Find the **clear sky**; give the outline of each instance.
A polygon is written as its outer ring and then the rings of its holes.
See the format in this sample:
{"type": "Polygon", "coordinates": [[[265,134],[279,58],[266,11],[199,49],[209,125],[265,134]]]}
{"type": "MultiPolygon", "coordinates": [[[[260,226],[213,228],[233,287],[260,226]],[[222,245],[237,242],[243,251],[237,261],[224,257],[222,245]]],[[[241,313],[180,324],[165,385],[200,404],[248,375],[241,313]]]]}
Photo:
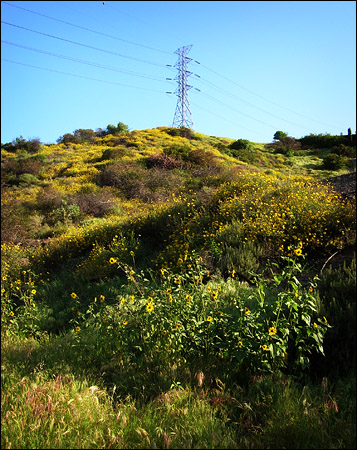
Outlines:
{"type": "Polygon", "coordinates": [[[1,1],[1,143],[10,142],[21,135],[26,139],[38,138],[45,143],[54,143],[61,136],[80,128],[105,129],[108,124],[126,123],[131,131],[172,125],[178,98],[175,94],[177,70],[174,66],[179,56],[173,52],[184,46],[191,46],[187,68],[192,74],[186,78],[191,87],[188,92],[194,131],[210,135],[261,142],[271,142],[276,131],[281,130],[297,138],[313,133],[346,134],[349,127],[356,131],[356,1],[26,1],[1,1]]]}

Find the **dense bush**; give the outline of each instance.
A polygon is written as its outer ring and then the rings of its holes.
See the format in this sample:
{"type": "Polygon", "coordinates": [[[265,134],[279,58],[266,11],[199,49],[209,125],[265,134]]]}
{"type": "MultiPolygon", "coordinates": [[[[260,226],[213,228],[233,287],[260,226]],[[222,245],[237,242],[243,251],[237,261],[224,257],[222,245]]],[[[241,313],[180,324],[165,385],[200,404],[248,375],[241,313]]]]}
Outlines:
{"type": "Polygon", "coordinates": [[[73,136],[71,133],[67,133],[57,139],[58,144],[59,143],[68,144],[73,143],[77,144],[85,142],[94,143],[96,140],[96,133],[91,129],[78,129],[73,132],[73,136]]]}
{"type": "Polygon", "coordinates": [[[244,240],[244,232],[242,223],[235,220],[221,231],[221,232],[216,235],[215,240],[220,243],[219,251],[216,257],[217,261],[217,265],[222,274],[226,276],[232,273],[233,268],[240,279],[250,280],[260,267],[259,257],[262,255],[262,251],[259,245],[250,241],[246,242],[244,240]]]}
{"type": "Polygon", "coordinates": [[[22,183],[26,185],[37,185],[41,183],[39,179],[35,176],[29,173],[25,173],[19,176],[19,183],[22,183]]]}
{"type": "Polygon", "coordinates": [[[117,188],[121,190],[125,193],[128,198],[132,198],[135,194],[136,189],[140,180],[140,173],[143,170],[137,164],[133,163],[121,163],[117,162],[109,165],[103,168],[99,175],[99,181],[101,186],[112,186],[117,188]]]}
{"type": "Polygon", "coordinates": [[[78,223],[81,217],[81,211],[79,206],[75,203],[69,204],[66,200],[62,200],[60,206],[52,211],[49,217],[52,224],[55,224],[59,222],[64,224],[67,227],[75,223],[78,223]]]}
{"type": "Polygon", "coordinates": [[[24,243],[26,240],[26,229],[24,221],[24,217],[25,213],[24,208],[20,201],[16,200],[12,200],[11,202],[2,202],[1,209],[1,242],[12,242],[16,244],[20,243],[24,243]]]}
{"type": "Polygon", "coordinates": [[[195,139],[195,136],[193,131],[189,128],[184,127],[178,128],[171,127],[169,128],[165,128],[162,130],[171,136],[178,136],[183,137],[189,139],[195,139]]]}
{"type": "MultiPolygon", "coordinates": [[[[353,145],[353,141],[349,137],[345,136],[341,136],[326,134],[319,134],[317,135],[313,134],[309,135],[298,139],[298,140],[304,148],[331,148],[335,146],[340,146],[338,145],[343,144],[349,146],[353,145]]],[[[354,144],[355,146],[355,141],[354,144]]]]}
{"type": "Polygon", "coordinates": [[[23,150],[30,153],[35,153],[39,151],[42,147],[42,143],[41,143],[40,139],[36,138],[28,140],[26,140],[21,136],[10,142],[12,143],[1,144],[1,148],[7,151],[14,152],[18,150],[23,150]]]}
{"type": "Polygon", "coordinates": [[[194,166],[205,166],[203,167],[213,166],[217,165],[217,157],[211,152],[202,148],[193,148],[189,145],[178,145],[177,144],[164,148],[164,154],[176,160],[182,161],[184,167],[188,169],[194,166]]]}
{"type": "Polygon", "coordinates": [[[146,165],[149,169],[150,168],[156,167],[164,169],[169,170],[181,167],[182,163],[180,160],[176,159],[165,154],[158,153],[150,156],[146,159],[146,165]]]}
{"type": "Polygon", "coordinates": [[[53,188],[48,186],[46,187],[37,194],[35,202],[37,208],[44,213],[49,213],[54,209],[59,208],[62,202],[63,195],[57,190],[53,188]]]}
{"type": "Polygon", "coordinates": [[[124,146],[119,146],[121,147],[108,148],[103,151],[101,159],[102,160],[119,159],[125,156],[131,155],[130,154],[130,150],[129,150],[124,146]]]}
{"type": "Polygon", "coordinates": [[[337,146],[332,147],[331,152],[339,155],[344,156],[351,158],[356,158],[356,147],[348,146],[344,144],[340,144],[337,146]]]}
{"type": "Polygon", "coordinates": [[[4,174],[10,174],[19,175],[27,173],[33,175],[38,175],[40,171],[44,164],[38,159],[32,158],[21,158],[19,159],[9,159],[3,162],[1,166],[1,169],[4,174]]]}
{"type": "Polygon", "coordinates": [[[292,137],[286,136],[287,137],[282,137],[281,139],[269,144],[265,146],[267,149],[271,149],[275,150],[276,153],[280,153],[286,155],[286,156],[290,156],[294,155],[294,152],[299,150],[301,148],[301,144],[299,141],[292,137]]]}
{"type": "Polygon", "coordinates": [[[165,199],[176,191],[181,181],[180,176],[160,167],[155,167],[148,169],[143,166],[139,163],[121,162],[117,162],[105,167],[99,174],[99,182],[101,186],[111,186],[117,188],[125,198],[130,199],[137,198],[145,202],[158,201],[165,199]]]}
{"type": "Polygon", "coordinates": [[[82,214],[84,214],[96,217],[102,217],[106,215],[115,204],[113,197],[110,193],[103,190],[98,193],[91,192],[85,193],[80,193],[72,197],[69,201],[70,204],[75,204],[79,207],[82,214]]]}
{"type": "Polygon", "coordinates": [[[230,144],[229,148],[233,150],[250,150],[253,148],[253,144],[248,140],[243,139],[239,139],[230,144]]]}
{"type": "Polygon", "coordinates": [[[227,153],[241,161],[252,164],[256,162],[258,156],[258,152],[252,147],[248,148],[244,148],[235,150],[229,150],[227,153]]]}
{"type": "Polygon", "coordinates": [[[330,153],[324,157],[323,158],[323,163],[322,168],[328,170],[339,170],[345,168],[349,165],[349,160],[347,157],[340,154],[332,153],[330,153]]]}

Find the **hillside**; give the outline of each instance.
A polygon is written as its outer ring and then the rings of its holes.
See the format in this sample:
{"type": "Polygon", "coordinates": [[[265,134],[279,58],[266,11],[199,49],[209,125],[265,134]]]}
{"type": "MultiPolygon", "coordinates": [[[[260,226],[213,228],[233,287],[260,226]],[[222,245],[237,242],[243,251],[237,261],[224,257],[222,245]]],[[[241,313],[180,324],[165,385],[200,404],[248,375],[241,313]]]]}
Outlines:
{"type": "Polygon", "coordinates": [[[308,150],[297,156],[288,157],[279,152],[264,149],[264,145],[251,143],[249,149],[233,150],[229,147],[235,140],[192,133],[187,137],[175,136],[176,130],[163,127],[152,130],[126,132],[121,135],[92,136],[82,143],[73,143],[63,139],[65,143],[53,145],[41,145],[34,150],[19,149],[7,151],[8,146],[2,146],[2,236],[5,241],[30,243],[34,245],[44,239],[58,236],[71,225],[83,224],[104,217],[110,220],[120,220],[129,215],[137,215],[141,212],[150,210],[153,204],[167,205],[182,192],[191,191],[206,199],[223,183],[233,181],[240,172],[250,172],[268,174],[282,178],[293,175],[312,175],[318,179],[344,172],[321,170],[322,156],[318,150],[308,150]]]}
{"type": "Polygon", "coordinates": [[[355,174],[353,167],[355,148],[339,141],[345,137],[310,136],[307,147],[291,137],[265,144],[201,134],[190,130],[164,127],[130,131],[122,126],[111,133],[81,130],[63,135],[57,144],[47,145],[21,139],[2,145],[1,251],[2,351],[2,448],[199,448],[269,448],[355,448],[356,231],[355,174]]]}

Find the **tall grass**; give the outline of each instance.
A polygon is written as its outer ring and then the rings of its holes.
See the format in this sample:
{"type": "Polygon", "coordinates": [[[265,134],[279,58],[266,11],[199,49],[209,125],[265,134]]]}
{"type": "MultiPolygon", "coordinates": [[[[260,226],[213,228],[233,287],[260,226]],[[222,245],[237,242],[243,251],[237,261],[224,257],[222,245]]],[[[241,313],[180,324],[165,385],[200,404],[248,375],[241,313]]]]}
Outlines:
{"type": "MultiPolygon", "coordinates": [[[[236,385],[228,386],[218,379],[207,385],[204,373],[200,373],[189,383],[176,381],[164,391],[156,390],[156,395],[149,399],[144,396],[141,400],[135,400],[129,396],[116,398],[115,386],[105,389],[99,376],[92,371],[82,375],[79,367],[72,369],[62,365],[61,358],[47,339],[40,342],[29,339],[16,342],[5,339],[2,346],[2,431],[1,448],[233,448],[355,448],[355,408],[352,400],[356,393],[355,373],[332,385],[327,378],[319,384],[299,384],[285,377],[267,376],[253,377],[246,386],[236,385]]],[[[53,344],[58,346],[61,340],[54,339],[53,344]]],[[[70,354],[69,346],[64,352],[70,354]]]]}

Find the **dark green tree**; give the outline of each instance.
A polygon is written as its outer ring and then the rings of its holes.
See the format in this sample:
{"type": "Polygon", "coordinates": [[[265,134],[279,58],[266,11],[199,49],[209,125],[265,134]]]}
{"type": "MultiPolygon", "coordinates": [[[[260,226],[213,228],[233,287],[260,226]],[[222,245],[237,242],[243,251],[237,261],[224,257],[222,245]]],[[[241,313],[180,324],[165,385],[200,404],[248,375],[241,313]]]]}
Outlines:
{"type": "Polygon", "coordinates": [[[279,140],[279,141],[287,137],[288,135],[288,134],[282,131],[277,131],[274,135],[274,140],[279,140]]]}
{"type": "Polygon", "coordinates": [[[128,125],[124,124],[123,122],[119,122],[116,126],[112,124],[108,124],[107,128],[106,129],[107,134],[118,135],[123,133],[127,133],[129,132],[129,128],[128,125]]]}
{"type": "Polygon", "coordinates": [[[129,132],[129,128],[128,125],[127,125],[122,122],[118,122],[117,129],[118,134],[123,133],[127,133],[129,132]]]}
{"type": "Polygon", "coordinates": [[[95,140],[95,132],[91,129],[78,129],[74,131],[74,136],[78,138],[79,140],[79,142],[94,142],[95,140]]]}

